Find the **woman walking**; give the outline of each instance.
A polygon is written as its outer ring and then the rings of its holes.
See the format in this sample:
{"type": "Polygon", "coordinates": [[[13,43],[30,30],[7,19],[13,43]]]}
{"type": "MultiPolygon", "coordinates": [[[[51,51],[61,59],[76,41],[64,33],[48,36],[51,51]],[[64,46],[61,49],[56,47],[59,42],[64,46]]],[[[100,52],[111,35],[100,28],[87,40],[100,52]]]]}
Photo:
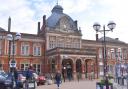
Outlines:
{"type": "Polygon", "coordinates": [[[55,76],[56,83],[58,88],[59,89],[61,81],[61,74],[58,70],[55,76]]]}

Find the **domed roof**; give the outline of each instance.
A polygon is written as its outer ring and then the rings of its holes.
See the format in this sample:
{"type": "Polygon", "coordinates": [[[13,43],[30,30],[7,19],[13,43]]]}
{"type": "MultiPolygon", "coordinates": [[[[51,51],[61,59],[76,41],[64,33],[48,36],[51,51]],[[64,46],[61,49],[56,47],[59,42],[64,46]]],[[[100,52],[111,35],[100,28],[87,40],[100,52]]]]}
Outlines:
{"type": "Polygon", "coordinates": [[[52,13],[56,12],[57,13],[63,13],[63,8],[59,5],[58,5],[54,6],[54,8],[52,9],[52,13]]]}
{"type": "Polygon", "coordinates": [[[75,25],[74,22],[71,17],[63,13],[63,8],[59,5],[58,5],[54,6],[54,8],[52,9],[52,13],[50,17],[49,16],[46,22],[46,25],[49,27],[53,28],[56,27],[57,24],[62,17],[64,17],[68,18],[68,19],[70,23],[70,24],[75,25]]]}

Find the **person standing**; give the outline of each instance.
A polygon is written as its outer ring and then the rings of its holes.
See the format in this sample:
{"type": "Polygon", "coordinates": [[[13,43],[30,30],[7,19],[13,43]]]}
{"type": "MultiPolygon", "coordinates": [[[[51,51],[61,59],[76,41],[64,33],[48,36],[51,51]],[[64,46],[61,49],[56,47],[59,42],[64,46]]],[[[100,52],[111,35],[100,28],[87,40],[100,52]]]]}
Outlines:
{"type": "Polygon", "coordinates": [[[71,69],[67,69],[67,76],[69,80],[70,82],[72,77],[71,73],[71,69]]]}
{"type": "Polygon", "coordinates": [[[65,66],[62,70],[62,74],[64,82],[65,82],[65,66]]]}
{"type": "Polygon", "coordinates": [[[56,83],[58,88],[59,89],[61,81],[61,75],[60,71],[57,71],[56,75],[55,76],[56,83]]]}
{"type": "Polygon", "coordinates": [[[18,72],[16,68],[14,68],[14,76],[16,87],[16,89],[19,89],[18,80],[18,72]]]}
{"type": "Polygon", "coordinates": [[[77,75],[77,79],[79,83],[80,77],[80,73],[78,71],[77,75]]]}
{"type": "Polygon", "coordinates": [[[29,83],[33,78],[33,72],[31,68],[27,68],[26,71],[26,78],[25,85],[25,89],[29,89],[29,83]]]}

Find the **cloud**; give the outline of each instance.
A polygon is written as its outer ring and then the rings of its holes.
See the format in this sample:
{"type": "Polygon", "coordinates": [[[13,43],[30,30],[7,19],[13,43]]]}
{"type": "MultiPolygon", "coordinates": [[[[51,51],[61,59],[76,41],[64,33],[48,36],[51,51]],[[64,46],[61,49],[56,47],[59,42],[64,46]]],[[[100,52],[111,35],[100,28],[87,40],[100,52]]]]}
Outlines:
{"type": "MultiPolygon", "coordinates": [[[[107,25],[107,23],[111,20],[115,21],[117,25],[116,28],[113,33],[110,33],[106,35],[114,38],[118,38],[117,37],[123,41],[124,41],[128,42],[127,35],[127,31],[128,21],[126,20],[128,15],[127,7],[128,9],[127,1],[125,0],[59,0],[59,5],[60,5],[64,8],[64,12],[72,18],[76,20],[78,20],[78,24],[81,29],[83,33],[83,38],[88,39],[95,39],[95,32],[92,27],[92,26],[94,22],[98,22],[102,25],[107,25]]],[[[4,2],[1,0],[0,1],[1,5],[0,6],[0,19],[1,17],[0,23],[0,27],[7,29],[8,21],[8,17],[11,16],[12,20],[12,26],[11,31],[20,32],[37,34],[37,23],[39,20],[42,24],[42,18],[44,14],[48,17],[47,18],[51,15],[51,11],[54,6],[56,5],[56,1],[50,0],[4,0],[4,2]]],[[[102,36],[102,35],[103,34],[99,35],[102,36]]]]}
{"type": "Polygon", "coordinates": [[[30,33],[31,32],[32,34],[36,34],[37,32],[37,22],[40,21],[42,22],[42,18],[44,14],[48,15],[48,17],[51,11],[51,8],[53,8],[52,3],[48,2],[44,2],[41,0],[36,1],[38,0],[5,0],[4,2],[0,1],[0,3],[2,3],[0,7],[0,19],[1,17],[0,23],[0,27],[5,28],[7,31],[8,22],[8,18],[10,15],[12,23],[11,24],[11,31],[18,32],[30,33]]]}
{"type": "Polygon", "coordinates": [[[74,13],[74,12],[78,13],[84,11],[88,8],[91,3],[90,1],[92,0],[88,1],[90,0],[63,0],[61,3],[64,8],[64,11],[67,13],[74,13]]]}
{"type": "Polygon", "coordinates": [[[1,3],[3,4],[1,4],[0,13],[1,13],[0,16],[2,20],[1,22],[0,20],[1,27],[3,24],[3,26],[7,31],[8,18],[10,15],[12,22],[12,27],[11,25],[12,29],[10,30],[15,31],[19,31],[17,30],[22,31],[25,29],[21,29],[26,27],[27,28],[29,27],[25,25],[32,23],[30,24],[34,23],[32,20],[33,14],[34,16],[33,12],[34,13],[28,6],[28,2],[25,1],[27,0],[5,0],[5,2],[0,2],[1,3]]]}

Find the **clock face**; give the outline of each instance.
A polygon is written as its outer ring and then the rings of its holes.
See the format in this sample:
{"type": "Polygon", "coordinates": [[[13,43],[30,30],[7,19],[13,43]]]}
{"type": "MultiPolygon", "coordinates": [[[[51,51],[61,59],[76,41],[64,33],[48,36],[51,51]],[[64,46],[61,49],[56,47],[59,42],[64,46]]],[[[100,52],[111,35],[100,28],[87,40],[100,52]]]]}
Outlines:
{"type": "Polygon", "coordinates": [[[63,17],[60,21],[60,26],[62,30],[67,32],[70,28],[71,30],[71,27],[68,19],[65,17],[64,19],[63,17]]]}

